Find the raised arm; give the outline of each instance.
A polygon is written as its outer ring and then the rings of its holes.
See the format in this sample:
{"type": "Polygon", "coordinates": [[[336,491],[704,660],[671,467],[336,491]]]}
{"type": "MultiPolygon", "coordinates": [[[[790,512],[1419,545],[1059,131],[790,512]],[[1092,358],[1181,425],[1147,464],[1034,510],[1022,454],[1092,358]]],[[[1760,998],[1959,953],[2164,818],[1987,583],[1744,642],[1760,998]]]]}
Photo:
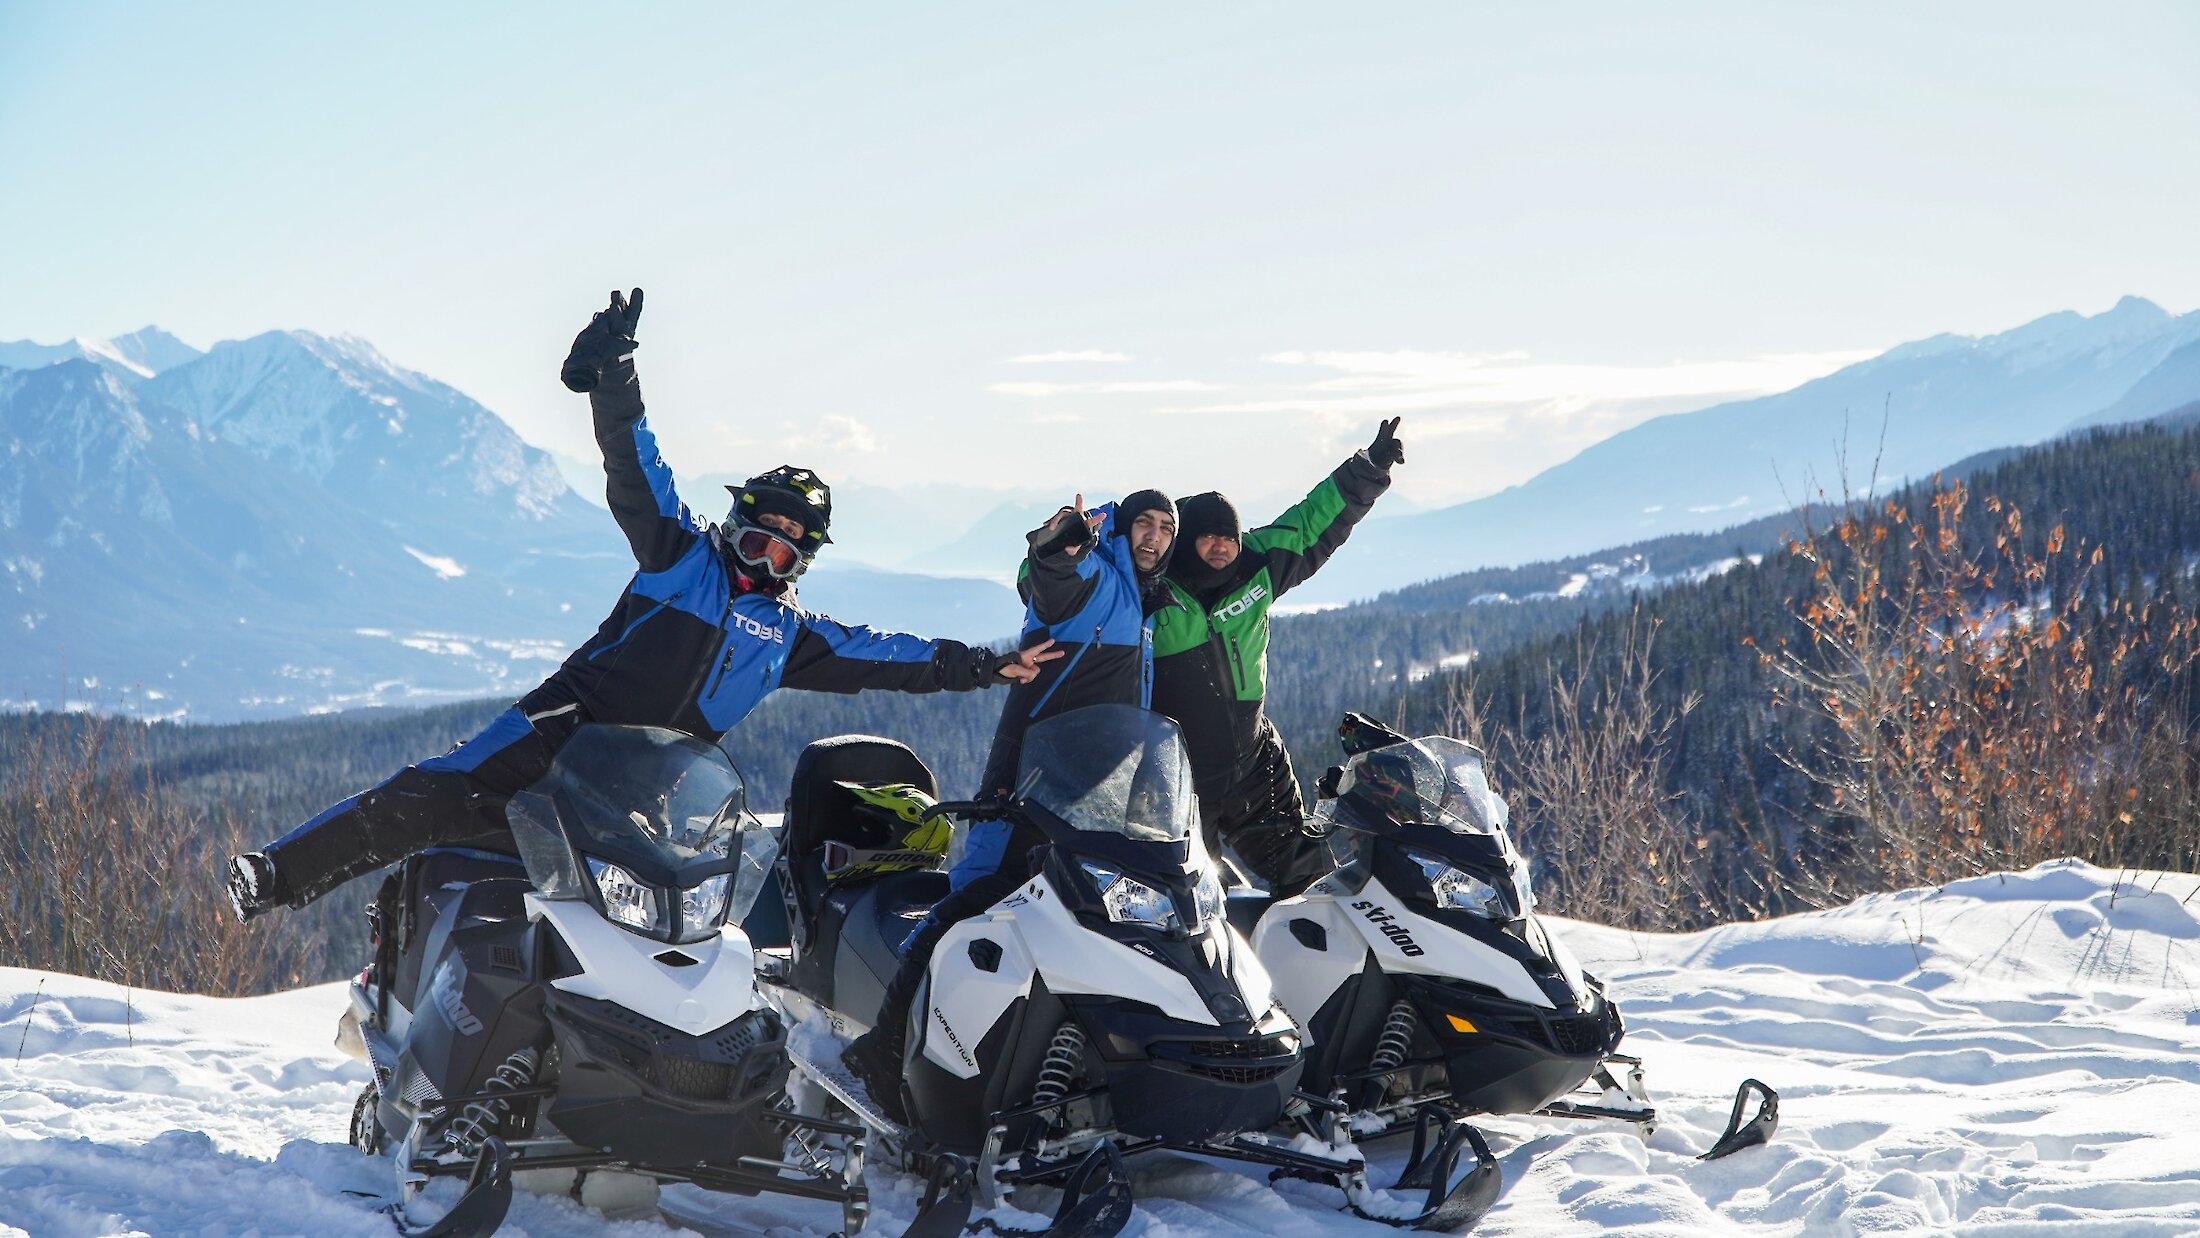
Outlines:
{"type": "Polygon", "coordinates": [[[1304,498],[1272,522],[1247,534],[1245,550],[1263,556],[1278,596],[1311,577],[1341,545],[1390,484],[1390,465],[1403,461],[1403,450],[1395,436],[1398,419],[1385,422],[1373,445],[1350,456],[1304,498]]]}
{"type": "Polygon", "coordinates": [[[1114,504],[1105,504],[1089,513],[1083,509],[1083,496],[1079,493],[1073,505],[1062,508],[1044,524],[1027,535],[1028,550],[1019,585],[1031,607],[1034,619],[1050,624],[1066,619],[1082,608],[1095,589],[1101,566],[1092,548],[1112,531],[1114,504]]]}
{"type": "Polygon", "coordinates": [[[576,338],[560,378],[570,389],[589,393],[596,438],[604,460],[607,504],[628,539],[638,565],[646,572],[668,569],[704,534],[704,527],[678,498],[671,469],[664,463],[646,417],[633,360],[634,332],[642,304],[642,290],[635,289],[630,300],[614,291],[608,308],[598,313],[576,338]]]}

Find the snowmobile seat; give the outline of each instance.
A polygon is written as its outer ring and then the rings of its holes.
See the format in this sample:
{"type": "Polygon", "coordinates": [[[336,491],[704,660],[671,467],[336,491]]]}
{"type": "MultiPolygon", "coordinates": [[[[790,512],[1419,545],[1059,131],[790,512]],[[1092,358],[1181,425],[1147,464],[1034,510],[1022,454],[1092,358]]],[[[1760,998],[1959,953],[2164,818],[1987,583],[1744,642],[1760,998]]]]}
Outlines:
{"type": "Polygon", "coordinates": [[[824,844],[829,841],[854,842],[860,828],[854,799],[837,782],[906,782],[933,796],[938,788],[932,772],[909,747],[892,739],[866,735],[841,735],[818,740],[805,747],[794,765],[785,812],[777,870],[795,945],[807,947],[806,931],[821,909],[828,886],[823,867],[824,844]]]}
{"type": "Polygon", "coordinates": [[[796,980],[799,987],[807,977],[813,985],[830,971],[830,988],[812,996],[837,1009],[869,1022],[882,1004],[886,988],[901,965],[899,947],[934,904],[949,893],[947,874],[931,871],[906,871],[886,874],[858,885],[830,890],[817,924],[815,949],[803,957],[814,965],[805,972],[798,963],[796,980]]]}

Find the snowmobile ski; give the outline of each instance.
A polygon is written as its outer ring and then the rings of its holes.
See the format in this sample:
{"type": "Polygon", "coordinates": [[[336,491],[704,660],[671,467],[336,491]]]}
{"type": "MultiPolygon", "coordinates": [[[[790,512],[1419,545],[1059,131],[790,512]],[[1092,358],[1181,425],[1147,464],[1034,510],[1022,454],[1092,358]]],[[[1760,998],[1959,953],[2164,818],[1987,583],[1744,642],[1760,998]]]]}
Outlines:
{"type": "Polygon", "coordinates": [[[904,1234],[904,1238],[959,1238],[969,1226],[969,1218],[973,1208],[973,1175],[969,1164],[961,1157],[951,1154],[942,1154],[934,1161],[916,1217],[904,1234]]]}
{"type": "Polygon", "coordinates": [[[1363,1219],[1415,1230],[1464,1233],[1493,1207],[1502,1184],[1502,1171],[1481,1132],[1432,1104],[1418,1110],[1413,1127],[1413,1143],[1406,1163],[1392,1189],[1425,1191],[1425,1205],[1417,1215],[1393,1216],[1367,1210],[1355,1201],[1348,1209],[1363,1219]],[[1471,1146],[1475,1159],[1473,1166],[1455,1180],[1462,1151],[1471,1146]]]}
{"type": "Polygon", "coordinates": [[[1758,1079],[1744,1079],[1737,1091],[1727,1127],[1712,1148],[1699,1156],[1698,1160],[1719,1159],[1746,1148],[1766,1143],[1777,1129],[1779,1119],[1778,1094],[1758,1079]],[[1743,1116],[1752,1092],[1761,1095],[1757,1113],[1745,1121],[1743,1116]]]}
{"type": "Polygon", "coordinates": [[[1133,1214],[1134,1199],[1120,1149],[1113,1138],[1102,1140],[1087,1153],[1063,1184],[1063,1195],[1051,1223],[1045,1229],[1022,1229],[1005,1226],[987,1218],[978,1224],[1001,1238],[1113,1238],[1127,1226],[1133,1214]]]}
{"type": "Polygon", "coordinates": [[[500,1227],[512,1201],[511,1154],[503,1139],[492,1136],[484,1140],[461,1197],[441,1218],[427,1225],[410,1225],[401,1204],[390,1204],[386,1210],[403,1238],[486,1238],[500,1227]]]}

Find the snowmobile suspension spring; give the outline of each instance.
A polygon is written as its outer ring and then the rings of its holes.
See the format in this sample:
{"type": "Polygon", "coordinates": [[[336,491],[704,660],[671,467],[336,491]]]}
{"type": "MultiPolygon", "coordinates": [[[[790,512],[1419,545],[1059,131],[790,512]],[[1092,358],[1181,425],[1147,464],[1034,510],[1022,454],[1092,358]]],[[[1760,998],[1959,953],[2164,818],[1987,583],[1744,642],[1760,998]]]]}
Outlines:
{"type": "MultiPolygon", "coordinates": [[[[511,1111],[509,1098],[501,1096],[484,1096],[469,1103],[448,1129],[446,1139],[450,1147],[467,1156],[476,1154],[484,1140],[496,1133],[511,1111]]],[[[482,1087],[483,1093],[502,1092],[527,1087],[533,1082],[538,1063],[537,1052],[529,1046],[514,1052],[492,1072],[482,1087]]]]}
{"type": "Polygon", "coordinates": [[[1408,1058],[1417,1022],[1416,1010],[1408,999],[1399,999],[1391,1008],[1369,1061],[1370,1068],[1377,1072],[1386,1073],[1397,1069],[1408,1058]]]}
{"type": "Polygon", "coordinates": [[[1033,1094],[1033,1103],[1037,1105],[1051,1104],[1067,1096],[1083,1068],[1086,1037],[1075,1021],[1065,1021],[1057,1029],[1039,1071],[1033,1094]]]}

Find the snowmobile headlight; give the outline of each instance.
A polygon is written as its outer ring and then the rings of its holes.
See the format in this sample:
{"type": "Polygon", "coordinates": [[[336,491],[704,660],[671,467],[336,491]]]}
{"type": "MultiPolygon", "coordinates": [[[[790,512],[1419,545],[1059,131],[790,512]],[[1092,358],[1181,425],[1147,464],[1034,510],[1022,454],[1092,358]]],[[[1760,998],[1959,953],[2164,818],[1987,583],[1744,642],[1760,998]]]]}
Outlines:
{"type": "Polygon", "coordinates": [[[1194,901],[1193,930],[1196,932],[1220,920],[1223,914],[1224,902],[1224,892],[1219,878],[1211,872],[1202,875],[1193,887],[1194,901]]]}
{"type": "Polygon", "coordinates": [[[587,864],[600,892],[605,913],[612,921],[639,932],[648,933],[659,927],[658,899],[655,891],[637,880],[633,874],[618,865],[588,856],[587,864]]]}
{"type": "Polygon", "coordinates": [[[1163,931],[1180,930],[1181,924],[1174,902],[1167,894],[1104,865],[1084,861],[1081,866],[1100,893],[1102,904],[1110,920],[1117,923],[1135,924],[1163,931]]]}
{"type": "Polygon", "coordinates": [[[679,891],[680,916],[678,925],[680,940],[695,941],[715,934],[726,912],[732,884],[732,874],[722,874],[706,879],[697,885],[679,891]]]}
{"type": "Polygon", "coordinates": [[[1487,919],[1500,920],[1507,918],[1504,895],[1483,879],[1440,859],[1408,850],[1405,855],[1417,865],[1428,882],[1437,907],[1464,910],[1487,919]]]}

